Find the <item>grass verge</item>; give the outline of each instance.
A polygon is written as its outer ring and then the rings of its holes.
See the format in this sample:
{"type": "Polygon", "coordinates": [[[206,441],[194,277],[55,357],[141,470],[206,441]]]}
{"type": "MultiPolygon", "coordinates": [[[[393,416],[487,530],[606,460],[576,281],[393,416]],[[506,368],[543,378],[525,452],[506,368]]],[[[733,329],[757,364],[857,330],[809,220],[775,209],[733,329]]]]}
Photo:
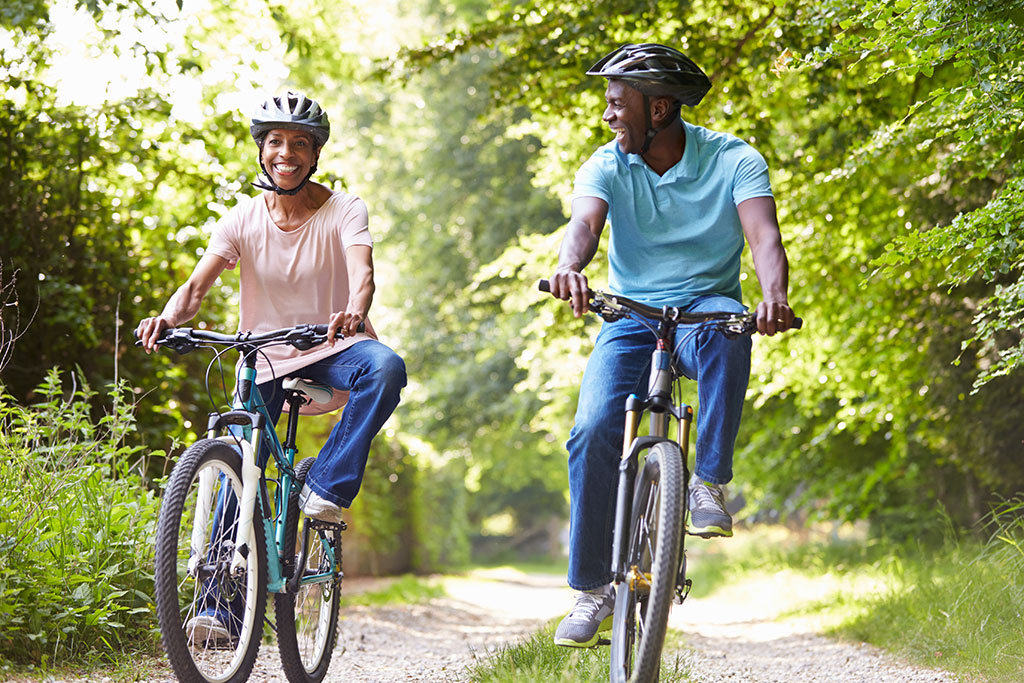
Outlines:
{"type": "Polygon", "coordinates": [[[383,581],[380,587],[369,591],[346,594],[343,583],[341,602],[342,609],[353,606],[371,606],[413,604],[444,596],[445,592],[440,579],[407,574],[396,578],[383,581]]]}
{"type": "MultiPolygon", "coordinates": [[[[557,619],[526,640],[506,646],[470,669],[467,678],[473,683],[590,683],[607,682],[609,675],[609,651],[607,647],[585,648],[570,648],[558,646],[553,643],[554,630],[557,624],[557,619]]],[[[682,683],[688,680],[688,664],[682,656],[663,657],[660,679],[660,683],[682,683]]],[[[678,650],[677,635],[671,634],[672,641],[666,643],[666,650],[678,650]]]]}

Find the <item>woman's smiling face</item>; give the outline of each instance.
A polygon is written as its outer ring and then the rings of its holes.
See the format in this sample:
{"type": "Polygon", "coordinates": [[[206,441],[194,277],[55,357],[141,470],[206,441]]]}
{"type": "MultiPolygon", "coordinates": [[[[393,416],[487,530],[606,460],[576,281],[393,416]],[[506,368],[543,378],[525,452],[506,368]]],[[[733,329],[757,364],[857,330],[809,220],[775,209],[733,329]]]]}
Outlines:
{"type": "Polygon", "coordinates": [[[307,176],[318,160],[319,151],[311,134],[300,130],[284,129],[273,129],[267,133],[262,148],[262,160],[268,174],[277,186],[283,189],[292,189],[298,186],[307,176]]]}

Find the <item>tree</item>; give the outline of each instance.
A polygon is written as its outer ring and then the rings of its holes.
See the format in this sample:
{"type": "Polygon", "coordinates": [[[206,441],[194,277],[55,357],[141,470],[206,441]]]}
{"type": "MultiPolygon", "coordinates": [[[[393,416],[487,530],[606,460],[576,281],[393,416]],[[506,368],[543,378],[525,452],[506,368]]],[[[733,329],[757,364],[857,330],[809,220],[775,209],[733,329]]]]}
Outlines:
{"type": "MultiPolygon", "coordinates": [[[[499,52],[488,81],[508,107],[527,107],[545,145],[545,168],[536,175],[563,193],[573,170],[598,140],[599,85],[582,76],[587,65],[620,43],[654,41],[676,45],[709,70],[715,86],[700,108],[684,113],[689,120],[737,135],[755,145],[768,158],[793,269],[792,300],[809,325],[802,333],[759,346],[738,467],[739,475],[777,507],[820,505],[826,513],[843,517],[912,518],[930,516],[929,496],[940,499],[957,519],[969,520],[983,514],[989,493],[1007,494],[1024,487],[1020,458],[1020,383],[994,379],[1014,369],[1020,344],[1018,285],[1022,267],[1018,205],[1021,107],[1021,41],[1015,13],[1001,3],[908,2],[904,0],[853,8],[845,3],[657,2],[571,4],[546,2],[505,3],[475,25],[396,58],[391,66],[412,69],[488,47],[499,52]]],[[[553,324],[544,329],[546,344],[565,332],[553,324]]]]}

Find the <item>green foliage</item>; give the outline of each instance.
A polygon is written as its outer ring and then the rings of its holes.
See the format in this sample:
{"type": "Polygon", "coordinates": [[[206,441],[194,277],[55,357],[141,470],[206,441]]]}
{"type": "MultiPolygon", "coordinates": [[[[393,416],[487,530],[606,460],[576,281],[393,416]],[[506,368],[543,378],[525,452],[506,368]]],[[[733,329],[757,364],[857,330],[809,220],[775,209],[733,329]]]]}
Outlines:
{"type": "Polygon", "coordinates": [[[158,506],[154,495],[143,486],[139,449],[125,445],[125,438],[135,427],[131,408],[124,386],[109,392],[110,411],[97,421],[89,416],[97,395],[75,374],[72,389],[65,393],[59,372],[53,369],[36,391],[41,400],[29,408],[16,404],[8,393],[0,393],[0,607],[0,661],[48,666],[86,658],[117,659],[125,652],[152,644],[155,616],[152,604],[152,543],[158,506]]]}
{"type": "MultiPolygon", "coordinates": [[[[1005,495],[1024,488],[1019,414],[1024,397],[1012,374],[1020,354],[1021,223],[1019,214],[1023,44],[1016,3],[884,0],[853,5],[836,2],[765,3],[704,1],[686,4],[655,2],[573,4],[538,1],[504,3],[485,17],[422,49],[408,50],[389,62],[389,68],[415,71],[483,49],[496,53],[485,81],[502,112],[528,107],[532,126],[544,146],[531,169],[539,182],[565,195],[574,169],[608,133],[600,133],[600,80],[582,75],[587,65],[621,42],[657,41],[678,46],[710,72],[715,86],[699,107],[683,114],[690,121],[738,135],[758,148],[769,161],[791,267],[791,302],[809,324],[799,333],[757,344],[753,379],[736,466],[738,480],[763,508],[851,519],[870,516],[881,533],[914,534],[936,517],[929,501],[940,500],[959,523],[978,520],[992,491],[1005,495]]],[[[541,329],[530,329],[550,348],[580,331],[548,316],[541,329]]],[[[520,353],[519,364],[547,366],[530,374],[555,376],[563,356],[520,353]]],[[[540,262],[516,246],[496,261],[508,272],[540,262]]],[[[744,288],[749,303],[760,297],[748,263],[744,288]]],[[[507,295],[509,282],[488,284],[507,295]]]]}
{"type": "Polygon", "coordinates": [[[1020,293],[1024,283],[1024,214],[1020,209],[1024,196],[1024,167],[1019,162],[1023,148],[1019,133],[1024,119],[1024,7],[1018,2],[934,0],[922,3],[890,0],[862,4],[858,12],[839,23],[844,30],[827,50],[814,56],[830,60],[859,58],[851,70],[872,56],[885,60],[870,76],[870,82],[898,81],[913,86],[903,116],[876,129],[873,136],[847,163],[847,170],[867,170],[877,157],[896,147],[921,151],[934,165],[922,167],[915,182],[924,185],[935,172],[968,180],[978,190],[965,198],[953,220],[932,220],[896,236],[877,262],[890,274],[906,265],[934,261],[946,267],[941,283],[953,289],[978,280],[995,286],[976,304],[976,331],[964,344],[977,343],[982,362],[976,387],[1013,371],[1020,365],[1024,347],[1019,327],[1024,314],[1020,293]]]}
{"type": "Polygon", "coordinates": [[[443,586],[434,580],[406,574],[386,582],[385,586],[379,589],[361,593],[345,593],[343,583],[342,607],[355,606],[372,606],[418,604],[437,598],[443,597],[445,593],[443,586]]]}

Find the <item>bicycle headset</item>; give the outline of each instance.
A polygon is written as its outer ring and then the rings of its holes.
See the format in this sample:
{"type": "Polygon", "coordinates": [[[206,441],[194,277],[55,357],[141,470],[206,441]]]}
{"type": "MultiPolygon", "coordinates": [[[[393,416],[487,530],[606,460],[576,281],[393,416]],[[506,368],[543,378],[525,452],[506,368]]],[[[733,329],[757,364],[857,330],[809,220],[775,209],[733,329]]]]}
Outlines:
{"type": "Polygon", "coordinates": [[[676,116],[669,116],[666,123],[657,129],[653,128],[650,111],[650,101],[652,97],[668,97],[676,103],[676,112],[682,104],[693,108],[700,102],[712,86],[710,78],[691,60],[674,48],[654,43],[622,45],[595,63],[585,74],[624,81],[642,94],[647,129],[641,154],[646,154],[655,135],[675,121],[676,116]]]}
{"type": "Polygon", "coordinates": [[[268,182],[258,179],[252,183],[254,187],[284,195],[294,195],[302,189],[317,169],[316,159],[305,179],[294,189],[288,190],[278,187],[265,168],[262,159],[263,144],[269,131],[275,129],[288,129],[306,132],[313,136],[318,150],[327,142],[330,132],[328,116],[316,101],[294,92],[289,91],[286,95],[271,97],[259,105],[251,120],[250,132],[260,151],[259,158],[259,165],[268,182]]]}

